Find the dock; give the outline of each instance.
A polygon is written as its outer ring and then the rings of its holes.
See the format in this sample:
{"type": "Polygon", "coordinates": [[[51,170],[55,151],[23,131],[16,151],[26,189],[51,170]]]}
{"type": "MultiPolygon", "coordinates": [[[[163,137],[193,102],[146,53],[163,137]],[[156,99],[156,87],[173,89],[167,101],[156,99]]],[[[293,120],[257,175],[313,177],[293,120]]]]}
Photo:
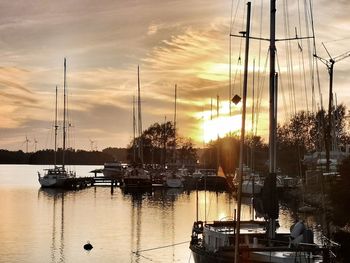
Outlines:
{"type": "Polygon", "coordinates": [[[65,182],[63,188],[69,190],[78,190],[93,186],[99,185],[100,186],[105,186],[116,187],[121,185],[121,179],[102,176],[97,176],[95,177],[76,177],[68,178],[65,182]]]}

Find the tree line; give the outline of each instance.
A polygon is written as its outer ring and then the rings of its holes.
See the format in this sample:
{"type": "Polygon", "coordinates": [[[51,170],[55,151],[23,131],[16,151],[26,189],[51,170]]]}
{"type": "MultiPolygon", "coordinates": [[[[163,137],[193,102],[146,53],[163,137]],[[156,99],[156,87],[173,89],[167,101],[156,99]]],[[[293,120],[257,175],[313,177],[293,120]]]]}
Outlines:
{"type": "MultiPolygon", "coordinates": [[[[169,121],[164,123],[155,123],[150,126],[138,137],[133,138],[127,148],[107,148],[101,151],[89,151],[68,149],[66,153],[67,164],[101,164],[115,160],[123,162],[167,165],[165,164],[194,165],[199,159],[199,165],[204,168],[210,168],[217,169],[220,165],[226,174],[233,174],[238,166],[240,141],[239,134],[231,134],[211,142],[200,151],[202,155],[198,156],[199,151],[194,145],[191,139],[178,136],[173,123],[169,121]]],[[[290,175],[301,175],[305,168],[301,162],[306,153],[324,150],[328,120],[329,116],[325,111],[321,110],[315,113],[301,111],[293,115],[288,122],[279,125],[277,129],[277,161],[278,167],[281,171],[290,175]]],[[[261,137],[248,134],[245,140],[243,162],[257,171],[266,172],[268,160],[268,146],[261,137]]],[[[26,154],[22,151],[14,151],[0,150],[0,164],[54,164],[54,151],[48,149],[26,154]]],[[[343,146],[350,143],[350,136],[346,129],[346,107],[341,104],[332,110],[332,138],[330,142],[332,148],[337,145],[343,146]]],[[[62,149],[57,152],[57,163],[61,163],[62,149]]]]}
{"type": "MultiPolygon", "coordinates": [[[[350,135],[346,128],[346,107],[342,104],[333,108],[331,117],[323,109],[315,113],[303,111],[298,112],[291,117],[286,123],[278,125],[277,130],[277,165],[279,170],[284,173],[293,176],[302,176],[306,168],[302,161],[305,154],[317,151],[324,151],[326,143],[330,144],[330,149],[338,148],[340,150],[344,150],[345,146],[350,143],[350,135]],[[328,122],[330,117],[331,118],[332,128],[330,132],[332,139],[328,142],[327,137],[328,122]]],[[[221,166],[225,173],[232,174],[238,167],[239,162],[240,142],[239,134],[230,134],[225,137],[211,142],[205,148],[200,161],[202,165],[214,169],[221,166]]],[[[261,137],[248,134],[245,139],[243,163],[256,171],[264,172],[268,172],[268,145],[261,137]]]]}
{"type": "Polygon", "coordinates": [[[158,164],[165,166],[166,164],[189,165],[197,164],[197,151],[191,139],[177,136],[177,132],[172,122],[169,121],[164,123],[154,123],[149,127],[139,136],[133,139],[129,144],[127,158],[130,163],[158,164]]]}

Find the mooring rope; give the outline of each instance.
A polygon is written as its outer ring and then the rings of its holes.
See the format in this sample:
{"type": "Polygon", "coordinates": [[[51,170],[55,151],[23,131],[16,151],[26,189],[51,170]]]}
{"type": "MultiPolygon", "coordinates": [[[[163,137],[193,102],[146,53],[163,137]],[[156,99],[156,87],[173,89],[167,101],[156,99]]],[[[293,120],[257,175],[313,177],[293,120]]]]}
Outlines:
{"type": "Polygon", "coordinates": [[[191,242],[189,241],[184,241],[182,242],[176,243],[168,245],[156,247],[154,248],[144,249],[142,250],[132,251],[132,253],[137,254],[141,253],[142,252],[150,251],[155,250],[166,248],[179,245],[191,242]]]}

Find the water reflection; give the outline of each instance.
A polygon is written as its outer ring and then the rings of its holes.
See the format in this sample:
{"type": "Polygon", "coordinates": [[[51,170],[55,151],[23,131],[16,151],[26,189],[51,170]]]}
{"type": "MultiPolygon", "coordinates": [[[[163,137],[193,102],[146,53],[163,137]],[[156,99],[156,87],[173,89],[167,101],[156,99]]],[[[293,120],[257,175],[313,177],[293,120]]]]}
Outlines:
{"type": "Polygon", "coordinates": [[[52,234],[51,239],[50,254],[51,262],[54,263],[58,262],[61,263],[65,262],[64,249],[64,225],[65,221],[64,212],[64,200],[66,192],[64,190],[47,188],[40,188],[38,194],[40,200],[41,195],[46,199],[48,203],[52,204],[52,234]]]}

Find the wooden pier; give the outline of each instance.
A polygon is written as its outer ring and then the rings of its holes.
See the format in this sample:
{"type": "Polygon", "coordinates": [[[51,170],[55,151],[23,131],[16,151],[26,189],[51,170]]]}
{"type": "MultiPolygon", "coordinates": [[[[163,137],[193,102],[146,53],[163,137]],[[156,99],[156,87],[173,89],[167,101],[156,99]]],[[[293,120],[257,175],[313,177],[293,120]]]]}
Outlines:
{"type": "Polygon", "coordinates": [[[77,177],[73,178],[69,178],[65,180],[63,188],[71,190],[77,190],[85,188],[93,185],[94,183],[93,177],[77,177]]]}
{"type": "Polygon", "coordinates": [[[70,178],[66,180],[63,187],[64,189],[73,190],[78,190],[93,186],[98,186],[96,185],[103,186],[110,186],[111,188],[120,186],[122,182],[121,179],[101,176],[98,176],[94,177],[80,177],[70,178]]]}

